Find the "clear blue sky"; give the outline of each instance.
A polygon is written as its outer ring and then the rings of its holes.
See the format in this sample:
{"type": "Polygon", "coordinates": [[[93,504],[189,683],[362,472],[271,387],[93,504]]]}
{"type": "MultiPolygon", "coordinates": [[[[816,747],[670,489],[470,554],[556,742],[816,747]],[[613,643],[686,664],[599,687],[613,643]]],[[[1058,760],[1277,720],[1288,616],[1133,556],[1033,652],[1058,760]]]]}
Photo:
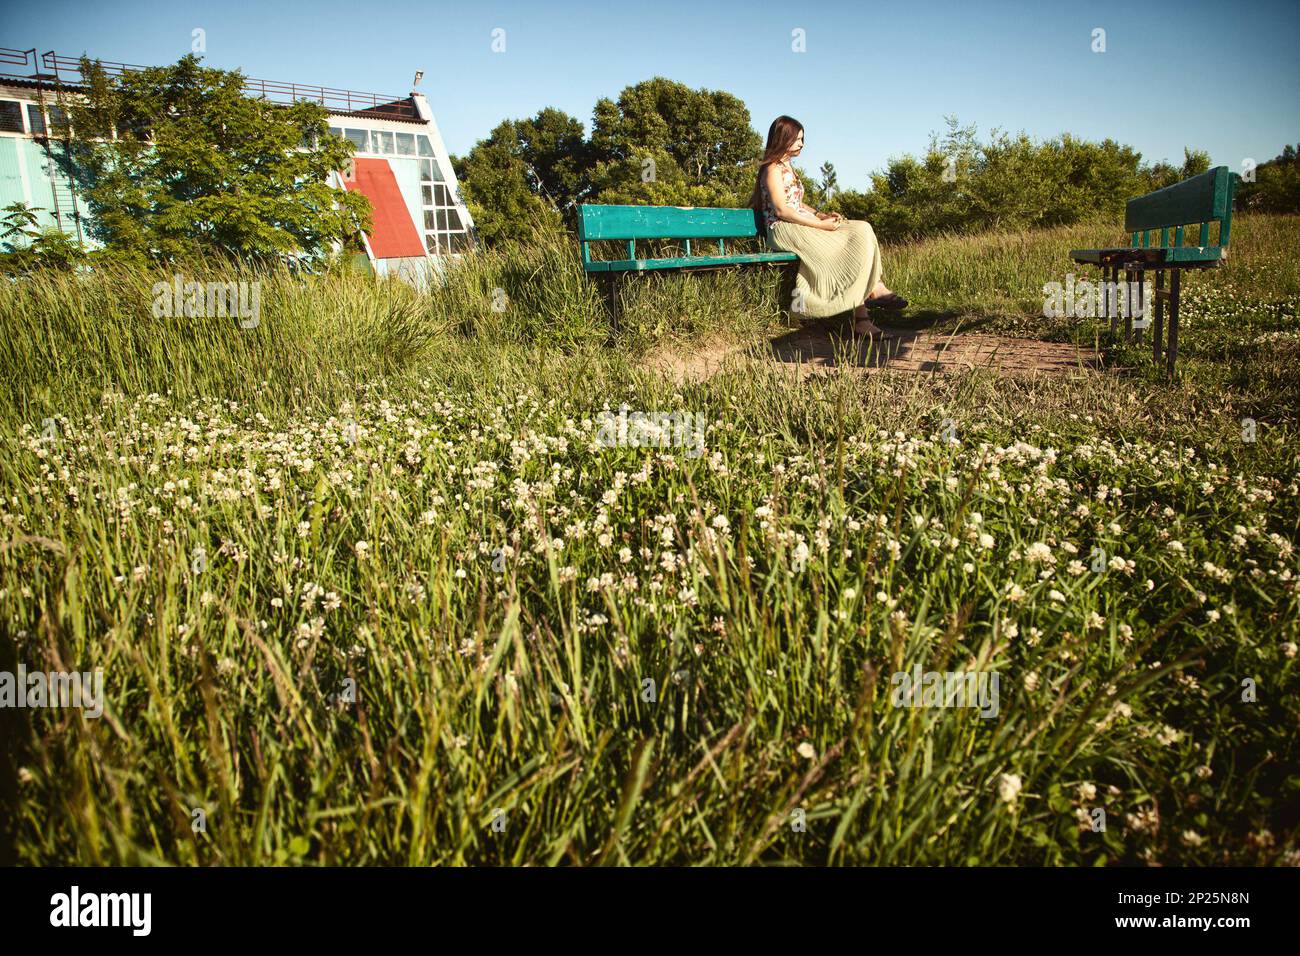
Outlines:
{"type": "Polygon", "coordinates": [[[594,101],[657,74],[693,86],[727,90],[744,100],[760,134],[778,113],[792,114],[807,127],[806,169],[833,161],[842,187],[862,188],[891,155],[921,152],[945,116],[1044,138],[1069,131],[1094,140],[1109,137],[1136,147],[1146,159],[1181,162],[1184,145],[1207,149],[1216,165],[1268,160],[1300,137],[1300,3],[1295,0],[1180,0],[1143,4],[1090,0],[841,2],[837,0],[564,2],[359,2],[79,0],[4,1],[0,45],[144,64],[171,62],[190,49],[193,28],[206,30],[206,63],[264,78],[404,95],[417,68],[450,152],[462,154],[502,119],[529,116],[544,106],[556,106],[589,124],[594,101]],[[806,30],[806,53],[791,52],[791,30],[806,30]],[[1092,30],[1106,30],[1106,53],[1092,52],[1092,30]],[[493,28],[505,29],[506,52],[491,51],[493,28]]]}

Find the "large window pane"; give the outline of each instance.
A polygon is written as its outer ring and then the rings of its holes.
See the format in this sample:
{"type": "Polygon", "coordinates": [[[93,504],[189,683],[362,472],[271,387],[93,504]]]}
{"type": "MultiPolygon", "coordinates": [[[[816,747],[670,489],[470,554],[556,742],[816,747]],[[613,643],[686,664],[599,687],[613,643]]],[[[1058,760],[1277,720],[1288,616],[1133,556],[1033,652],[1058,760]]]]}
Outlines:
{"type": "Polygon", "coordinates": [[[369,152],[369,135],[367,130],[357,129],[346,129],[345,134],[347,139],[356,145],[356,152],[369,152]]]}
{"type": "Polygon", "coordinates": [[[425,185],[420,188],[422,188],[423,206],[432,206],[433,204],[432,187],[425,185]]]}
{"type": "Polygon", "coordinates": [[[433,210],[426,209],[424,212],[424,228],[430,230],[436,228],[436,222],[433,210]]]}
{"type": "Polygon", "coordinates": [[[447,210],[443,209],[437,209],[437,228],[444,231],[447,227],[447,210]]]}
{"type": "Polygon", "coordinates": [[[391,131],[372,131],[371,135],[373,152],[384,154],[393,154],[395,150],[393,134],[391,131]]]}
{"type": "Polygon", "coordinates": [[[427,250],[430,254],[437,254],[438,251],[436,243],[435,234],[431,232],[426,234],[425,238],[427,250]]]}
{"type": "Polygon", "coordinates": [[[28,121],[30,132],[34,135],[44,135],[46,132],[46,126],[44,116],[39,106],[35,104],[28,104],[27,109],[28,121]]]}
{"type": "Polygon", "coordinates": [[[432,177],[435,182],[444,182],[445,178],[436,159],[431,161],[432,167],[432,177]]]}
{"type": "Polygon", "coordinates": [[[21,104],[16,101],[0,101],[0,131],[19,133],[24,132],[21,104]]]}
{"type": "Polygon", "coordinates": [[[418,151],[419,155],[425,157],[432,157],[434,154],[428,137],[424,135],[417,135],[418,151]]]}
{"type": "Polygon", "coordinates": [[[331,134],[342,138],[344,135],[343,129],[338,127],[330,126],[327,131],[331,134]]]}
{"type": "Polygon", "coordinates": [[[471,247],[468,233],[450,233],[450,247],[449,251],[453,253],[462,253],[470,251],[471,247]]]}
{"type": "Polygon", "coordinates": [[[458,230],[463,228],[460,217],[457,210],[453,208],[447,210],[447,218],[448,228],[454,230],[458,230]]]}
{"type": "Polygon", "coordinates": [[[397,146],[397,154],[409,156],[415,155],[414,135],[409,133],[399,133],[396,134],[397,146]]]}
{"type": "Polygon", "coordinates": [[[435,204],[441,206],[445,206],[449,204],[449,200],[447,190],[445,186],[441,184],[437,184],[433,187],[435,200],[435,204]]]}

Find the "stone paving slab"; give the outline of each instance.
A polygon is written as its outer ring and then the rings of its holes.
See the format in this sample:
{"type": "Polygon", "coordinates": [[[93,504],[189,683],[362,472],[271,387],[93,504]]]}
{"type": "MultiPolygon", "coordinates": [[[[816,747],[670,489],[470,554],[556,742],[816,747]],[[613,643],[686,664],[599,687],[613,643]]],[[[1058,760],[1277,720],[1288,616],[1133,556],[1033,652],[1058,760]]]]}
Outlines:
{"type": "Polygon", "coordinates": [[[806,366],[811,370],[835,367],[842,360],[836,353],[842,351],[849,364],[869,371],[884,370],[937,373],[957,372],[977,368],[988,368],[1002,375],[1041,375],[1052,376],[1081,375],[1101,369],[1102,361],[1098,351],[1069,344],[977,333],[957,334],[899,331],[878,342],[832,333],[827,328],[806,326],[772,341],[773,353],[779,361],[806,366]]]}

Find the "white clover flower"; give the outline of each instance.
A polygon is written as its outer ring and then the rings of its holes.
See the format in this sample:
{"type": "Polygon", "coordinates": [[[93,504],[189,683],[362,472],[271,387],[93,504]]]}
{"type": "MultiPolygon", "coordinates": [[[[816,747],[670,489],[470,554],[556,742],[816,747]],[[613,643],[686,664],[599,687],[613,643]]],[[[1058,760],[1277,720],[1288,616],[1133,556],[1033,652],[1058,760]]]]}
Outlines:
{"type": "Polygon", "coordinates": [[[1033,692],[1039,687],[1039,674],[1035,671],[1030,671],[1025,674],[1023,680],[1023,685],[1026,692],[1033,692]]]}
{"type": "Polygon", "coordinates": [[[1079,784],[1077,791],[1079,800],[1083,802],[1090,802],[1096,798],[1097,790],[1095,785],[1089,782],[1084,782],[1079,784]]]}
{"type": "Polygon", "coordinates": [[[1040,542],[1035,542],[1028,547],[1025,552],[1025,558],[1031,563],[1053,563],[1055,560],[1050,547],[1046,543],[1040,542]]]}
{"type": "Polygon", "coordinates": [[[1015,802],[1022,788],[1022,781],[1018,774],[1000,774],[998,782],[998,796],[1004,803],[1011,804],[1015,802]]]}
{"type": "Polygon", "coordinates": [[[810,742],[804,741],[797,746],[797,754],[805,759],[811,760],[816,758],[816,750],[810,742]]]}
{"type": "Polygon", "coordinates": [[[978,542],[981,549],[990,550],[994,547],[995,541],[994,537],[990,534],[986,533],[981,533],[979,536],[978,542]]]}

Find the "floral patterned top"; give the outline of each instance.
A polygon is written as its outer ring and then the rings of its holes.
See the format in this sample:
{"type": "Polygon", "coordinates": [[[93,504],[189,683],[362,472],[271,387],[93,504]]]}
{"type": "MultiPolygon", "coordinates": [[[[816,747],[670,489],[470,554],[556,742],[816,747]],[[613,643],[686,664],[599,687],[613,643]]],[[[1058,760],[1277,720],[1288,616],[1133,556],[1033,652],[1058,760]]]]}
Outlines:
{"type": "MultiPolygon", "coordinates": [[[[804,189],[797,175],[789,164],[783,162],[777,164],[785,192],[786,203],[798,209],[803,207],[802,201],[804,194],[804,189]]],[[[772,225],[780,220],[772,203],[768,189],[766,175],[762,175],[760,179],[760,185],[762,197],[762,212],[766,229],[770,229],[772,225]]]]}

